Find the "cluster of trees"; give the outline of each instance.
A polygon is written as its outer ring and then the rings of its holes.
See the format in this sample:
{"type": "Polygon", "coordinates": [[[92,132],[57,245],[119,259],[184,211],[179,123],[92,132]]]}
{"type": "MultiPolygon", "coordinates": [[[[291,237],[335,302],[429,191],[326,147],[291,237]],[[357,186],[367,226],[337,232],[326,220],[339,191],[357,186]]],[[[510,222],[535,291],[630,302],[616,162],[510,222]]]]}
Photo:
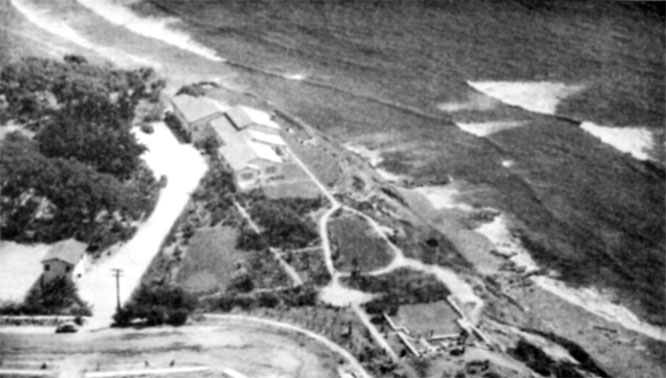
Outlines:
{"type": "Polygon", "coordinates": [[[321,204],[320,200],[302,199],[295,198],[291,199],[284,199],[270,200],[265,198],[256,198],[251,201],[251,205],[248,210],[252,218],[262,229],[262,237],[269,246],[287,249],[301,248],[305,247],[318,237],[314,223],[305,219],[305,214],[310,211],[319,207],[321,204]]]}
{"type": "Polygon", "coordinates": [[[1,194],[0,201],[3,207],[0,229],[5,239],[27,242],[50,242],[71,237],[101,246],[131,237],[133,230],[130,223],[151,210],[155,203],[158,186],[152,174],[139,159],[146,147],[139,144],[130,130],[135,107],[140,99],[155,100],[164,84],[151,69],[125,71],[88,64],[83,57],[67,56],[64,62],[38,58],[27,58],[4,67],[0,73],[0,94],[7,100],[9,116],[37,131],[33,140],[11,133],[2,142],[3,153],[0,157],[1,194]],[[45,204],[50,209],[49,214],[44,215],[45,204]]]}
{"type": "Polygon", "coordinates": [[[87,316],[91,315],[89,306],[78,295],[76,287],[70,280],[63,277],[54,279],[42,285],[35,285],[29,292],[24,302],[20,304],[10,305],[3,307],[0,312],[6,315],[64,315],[87,316]]]}
{"type": "Polygon", "coordinates": [[[366,311],[371,314],[380,314],[384,312],[393,315],[397,312],[400,305],[418,303],[426,303],[445,299],[450,293],[447,287],[433,276],[405,268],[402,268],[388,274],[379,276],[371,276],[358,273],[351,275],[348,280],[348,284],[352,287],[365,292],[376,293],[384,294],[383,295],[365,304],[366,311]]]}
{"type": "Polygon", "coordinates": [[[166,324],[178,326],[185,324],[190,314],[196,307],[197,303],[196,298],[178,286],[174,286],[165,284],[159,284],[147,285],[143,284],[134,294],[130,302],[116,312],[113,318],[115,327],[126,327],[132,325],[154,326],[159,325],[166,324]]]}
{"type": "Polygon", "coordinates": [[[209,162],[209,169],[197,189],[192,195],[192,199],[197,202],[204,202],[203,208],[211,214],[211,226],[215,225],[221,221],[226,215],[228,211],[233,205],[233,201],[236,190],[235,188],[233,175],[220,159],[212,158],[209,162]]]}

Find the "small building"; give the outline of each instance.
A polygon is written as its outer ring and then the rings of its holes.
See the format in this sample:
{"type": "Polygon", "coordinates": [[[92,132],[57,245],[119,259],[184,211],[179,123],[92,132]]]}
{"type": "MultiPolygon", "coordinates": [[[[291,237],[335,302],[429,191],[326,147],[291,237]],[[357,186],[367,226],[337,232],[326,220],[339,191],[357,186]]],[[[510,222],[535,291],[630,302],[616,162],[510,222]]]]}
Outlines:
{"type": "Polygon", "coordinates": [[[179,95],[172,98],[173,112],[180,122],[184,129],[188,137],[192,142],[196,142],[206,138],[210,129],[210,122],[216,119],[224,116],[225,106],[212,99],[205,97],[196,97],[188,95],[179,95]]]}
{"type": "Polygon", "coordinates": [[[227,140],[219,149],[220,153],[230,166],[234,173],[236,184],[239,190],[248,190],[260,186],[265,183],[272,180],[280,179],[282,175],[283,157],[284,156],[280,149],[275,146],[258,142],[251,139],[247,133],[238,133],[227,140]]]}
{"type": "Polygon", "coordinates": [[[81,276],[83,269],[83,264],[86,254],[87,245],[74,239],[68,239],[54,244],[41,261],[43,266],[42,283],[48,282],[56,278],[65,277],[72,280],[81,276]]]}
{"type": "Polygon", "coordinates": [[[236,185],[239,190],[248,190],[260,186],[269,181],[281,179],[283,175],[283,164],[288,160],[287,145],[279,134],[280,126],[270,119],[269,115],[263,111],[242,106],[235,106],[227,111],[224,115],[211,121],[210,126],[220,145],[219,152],[234,172],[236,185]]]}

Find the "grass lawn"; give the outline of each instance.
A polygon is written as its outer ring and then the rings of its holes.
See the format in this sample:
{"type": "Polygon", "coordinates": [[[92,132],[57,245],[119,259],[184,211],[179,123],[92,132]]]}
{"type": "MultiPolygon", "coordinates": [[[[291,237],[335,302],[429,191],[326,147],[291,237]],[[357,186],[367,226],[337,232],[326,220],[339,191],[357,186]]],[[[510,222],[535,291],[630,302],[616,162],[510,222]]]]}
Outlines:
{"type": "Polygon", "coordinates": [[[51,245],[43,244],[25,245],[7,241],[2,241],[0,244],[0,275],[3,279],[3,283],[0,286],[0,302],[5,301],[11,301],[22,302],[27,292],[39,278],[43,269],[40,261],[48,251],[51,245]]]}
{"type": "Polygon", "coordinates": [[[175,280],[186,289],[195,292],[206,292],[219,289],[224,290],[230,282],[233,274],[239,264],[245,261],[247,253],[235,249],[237,230],[227,227],[220,228],[209,228],[199,229],[191,239],[175,280]]]}
{"type": "Polygon", "coordinates": [[[398,312],[393,319],[396,324],[404,326],[410,330],[413,335],[426,335],[431,331],[436,335],[456,333],[460,332],[460,329],[456,322],[458,315],[450,306],[446,301],[435,301],[437,302],[404,305],[400,306],[398,312]]]}
{"type": "Polygon", "coordinates": [[[338,248],[334,253],[334,262],[336,269],[349,272],[353,269],[353,262],[356,261],[361,271],[368,271],[383,267],[391,262],[393,255],[389,250],[385,240],[375,233],[365,220],[355,215],[344,215],[340,217],[332,220],[329,225],[330,236],[334,246],[338,248]]]}
{"type": "Polygon", "coordinates": [[[176,283],[180,285],[185,289],[194,293],[207,293],[226,290],[238,268],[242,266],[252,279],[255,288],[273,288],[287,285],[289,278],[269,251],[245,251],[236,249],[237,230],[230,227],[200,228],[192,238],[176,275],[176,283]]]}

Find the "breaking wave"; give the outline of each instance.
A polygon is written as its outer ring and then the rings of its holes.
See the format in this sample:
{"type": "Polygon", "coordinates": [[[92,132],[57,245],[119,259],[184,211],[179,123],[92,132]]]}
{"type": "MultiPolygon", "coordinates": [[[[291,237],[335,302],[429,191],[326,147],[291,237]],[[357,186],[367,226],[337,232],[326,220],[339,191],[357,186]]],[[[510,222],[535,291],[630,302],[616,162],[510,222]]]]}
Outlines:
{"type": "Polygon", "coordinates": [[[139,16],[124,6],[112,4],[106,1],[100,0],[77,0],[78,3],[110,22],[114,24],[122,26],[137,34],[150,38],[159,40],[165,43],[190,52],[213,61],[223,62],[224,60],[217,55],[215,51],[192,40],[190,36],[185,33],[171,29],[169,25],[177,21],[177,19],[161,18],[151,18],[139,16]]]}
{"type": "Polygon", "coordinates": [[[526,123],[522,121],[495,121],[493,122],[469,123],[456,122],[455,124],[462,130],[471,134],[475,135],[479,137],[484,137],[495,133],[500,131],[514,128],[526,125],[526,123]]]}
{"type": "Polygon", "coordinates": [[[49,16],[47,10],[41,10],[30,6],[27,2],[20,0],[11,0],[12,6],[30,22],[50,33],[58,36],[65,40],[85,49],[91,50],[121,66],[146,65],[150,65],[159,67],[159,63],[148,60],[125,52],[120,50],[95,44],[83,37],[63,21],[56,20],[49,16]]]}
{"type": "Polygon", "coordinates": [[[645,128],[620,127],[610,127],[600,126],[590,122],[584,122],[579,126],[587,132],[599,139],[603,142],[612,146],[622,152],[627,153],[639,160],[651,160],[649,152],[654,146],[654,137],[651,131],[645,128]]]}
{"type": "Polygon", "coordinates": [[[468,85],[480,92],[497,99],[507,104],[519,107],[532,112],[555,115],[559,102],[568,97],[585,89],[584,85],[570,85],[562,83],[550,82],[510,82],[506,81],[488,82],[473,82],[467,81],[468,85]]]}

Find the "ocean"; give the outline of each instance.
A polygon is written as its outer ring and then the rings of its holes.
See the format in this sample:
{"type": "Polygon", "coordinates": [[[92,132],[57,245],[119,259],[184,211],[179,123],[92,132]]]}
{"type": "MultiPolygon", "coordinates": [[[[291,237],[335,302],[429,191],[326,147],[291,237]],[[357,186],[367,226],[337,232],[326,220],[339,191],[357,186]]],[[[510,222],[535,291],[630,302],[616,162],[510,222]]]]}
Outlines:
{"type": "Polygon", "coordinates": [[[121,1],[65,0],[59,1],[11,0],[12,23],[19,25],[26,19],[62,36],[64,43],[129,64],[154,64],[168,74],[171,66],[190,67],[192,80],[216,79],[232,90],[245,93],[304,121],[341,143],[359,144],[381,153],[381,169],[411,177],[417,185],[443,184],[452,180],[469,183],[461,196],[469,205],[495,208],[510,216],[516,233],[539,266],[559,272],[562,280],[574,286],[593,285],[613,289],[625,305],[650,322],[663,325],[666,310],[664,172],[665,68],[664,3],[581,1],[306,1],[187,1],[167,0],[121,1]]]}

